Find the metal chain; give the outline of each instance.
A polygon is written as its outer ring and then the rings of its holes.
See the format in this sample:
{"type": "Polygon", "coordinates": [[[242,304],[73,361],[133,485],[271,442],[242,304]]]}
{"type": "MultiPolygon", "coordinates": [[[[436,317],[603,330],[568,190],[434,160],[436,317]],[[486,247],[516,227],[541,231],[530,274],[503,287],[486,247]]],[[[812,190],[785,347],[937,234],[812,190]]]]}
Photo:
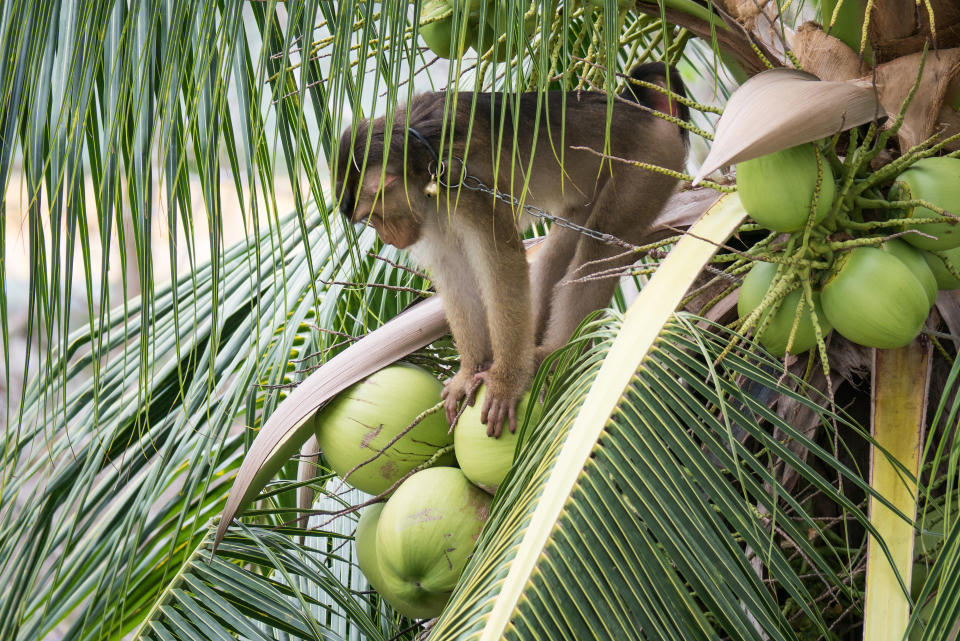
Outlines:
{"type": "MultiPolygon", "coordinates": [[[[588,228],[529,204],[523,204],[522,208],[525,213],[576,232],[605,244],[617,246],[629,250],[636,249],[635,245],[629,243],[613,235],[588,228]]],[[[439,171],[435,172],[431,171],[432,177],[442,186],[446,188],[456,188],[460,187],[473,191],[481,192],[509,205],[515,209],[520,206],[520,200],[511,195],[499,191],[487,186],[478,178],[466,172],[463,160],[458,157],[454,157],[460,164],[462,177],[458,183],[449,183],[444,179],[445,169],[445,163],[439,163],[439,171]]]]}

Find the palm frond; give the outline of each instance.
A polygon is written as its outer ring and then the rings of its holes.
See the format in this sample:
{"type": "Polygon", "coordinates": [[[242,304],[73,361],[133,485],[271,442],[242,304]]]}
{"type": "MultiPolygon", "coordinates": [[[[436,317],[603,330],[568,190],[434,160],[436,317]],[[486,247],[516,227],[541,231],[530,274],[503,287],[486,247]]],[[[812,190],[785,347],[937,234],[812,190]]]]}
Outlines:
{"type": "Polygon", "coordinates": [[[134,633],[134,638],[181,639],[232,639],[236,635],[252,639],[275,639],[278,635],[292,639],[347,639],[358,635],[367,639],[399,638],[401,621],[396,615],[388,616],[357,567],[350,543],[351,531],[321,530],[301,531],[310,538],[307,546],[294,545],[290,531],[245,527],[228,535],[215,556],[211,555],[212,528],[164,585],[162,598],[147,600],[151,607],[134,633]]]}
{"type": "MultiPolygon", "coordinates": [[[[279,246],[271,235],[227,251],[219,281],[202,272],[158,293],[147,333],[128,345],[117,328],[125,328],[129,312],[117,312],[101,330],[75,333],[56,367],[72,383],[63,408],[46,404],[44,388],[51,380],[41,377],[27,390],[21,438],[9,445],[7,465],[15,458],[21,472],[4,486],[0,553],[4,583],[2,637],[7,638],[42,638],[67,616],[72,622],[67,638],[96,638],[106,630],[125,630],[142,615],[142,603],[192,550],[209,520],[221,507],[252,429],[261,424],[264,403],[276,403],[277,393],[263,395],[258,386],[288,384],[298,377],[296,360],[313,352],[317,310],[297,218],[287,218],[280,228],[287,240],[279,246]],[[85,378],[96,342],[108,335],[111,352],[97,379],[85,378]],[[210,290],[216,287],[228,293],[217,325],[210,320],[210,290]],[[136,377],[143,342],[164,357],[152,359],[145,378],[136,377]],[[265,273],[289,273],[287,280],[259,279],[249,271],[253,259],[265,273]],[[98,386],[104,391],[93,409],[88,405],[98,386]]],[[[333,279],[342,272],[349,280],[348,251],[331,257],[315,212],[308,242],[322,278],[333,279]]],[[[319,306],[325,313],[338,302],[332,297],[319,306]]]]}
{"type": "MultiPolygon", "coordinates": [[[[862,505],[854,504],[836,487],[839,481],[867,490],[860,471],[848,468],[773,412],[762,402],[766,390],[795,395],[782,381],[782,366],[737,349],[716,363],[729,337],[701,330],[692,319],[681,315],[666,325],[607,420],[587,459],[555,522],[534,523],[537,505],[559,490],[551,482],[550,469],[556,467],[563,442],[577,437],[572,425],[583,411],[585,391],[598,381],[601,356],[611,357],[619,321],[595,329],[583,339],[596,343],[581,360],[585,363],[532,437],[495,510],[459,588],[433,633],[439,638],[536,638],[682,638],[796,639],[801,622],[825,635],[830,625],[822,613],[855,608],[860,560],[849,552],[868,520],[862,505]],[[841,518],[825,520],[812,513],[807,498],[782,488],[773,472],[773,461],[784,461],[801,476],[808,491],[834,503],[841,511],[841,518]],[[799,459],[783,442],[772,437],[771,425],[809,448],[811,460],[799,459]],[[534,529],[550,532],[542,548],[529,552],[522,542],[534,529]],[[507,618],[496,617],[503,600],[512,594],[507,618]],[[513,567],[530,566],[521,576],[513,576],[513,567]]],[[[825,430],[841,425],[869,437],[848,418],[822,410],[815,402],[797,397],[820,416],[825,430]]]]}

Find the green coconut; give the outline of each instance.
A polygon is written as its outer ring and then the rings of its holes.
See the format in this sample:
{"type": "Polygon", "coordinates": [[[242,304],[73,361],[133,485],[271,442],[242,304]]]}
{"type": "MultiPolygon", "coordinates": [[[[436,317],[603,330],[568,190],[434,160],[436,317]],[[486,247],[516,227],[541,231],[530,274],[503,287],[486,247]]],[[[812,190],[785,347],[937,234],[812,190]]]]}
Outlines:
{"type": "MultiPolygon", "coordinates": [[[[793,232],[805,228],[816,187],[818,166],[813,144],[807,143],[737,164],[737,188],[744,208],[756,222],[765,227],[778,232],[793,232]]],[[[829,213],[835,193],[834,176],[827,160],[822,158],[823,178],[814,218],[817,224],[829,213]]]]}
{"type": "MultiPolygon", "coordinates": [[[[766,325],[758,339],[761,345],[773,355],[780,357],[785,355],[798,307],[803,299],[803,292],[801,288],[797,288],[784,297],[779,307],[766,325]]],[[[778,266],[773,263],[757,261],[745,277],[738,297],[738,313],[741,318],[745,318],[758,307],[770,288],[778,266]]],[[[790,350],[791,354],[800,354],[816,346],[816,336],[810,309],[805,302],[790,350]]],[[[813,299],[819,323],[824,336],[831,331],[831,327],[822,311],[819,292],[813,292],[813,299]]],[[[771,314],[768,309],[761,317],[755,327],[760,328],[771,314]]]]}
{"type": "MultiPolygon", "coordinates": [[[[960,288],[960,281],[947,267],[941,257],[929,252],[923,251],[921,253],[931,270],[936,280],[937,285],[940,290],[951,290],[960,288]]],[[[954,268],[956,270],[960,270],[960,247],[940,252],[954,268]]]]}
{"type": "MultiPolygon", "coordinates": [[[[472,32],[471,46],[478,54],[482,56],[490,52],[497,38],[496,31],[488,23],[479,25],[472,32]]],[[[497,44],[495,55],[491,55],[490,62],[500,62],[504,60],[506,55],[506,42],[497,44]]]]}
{"type": "Polygon", "coordinates": [[[355,548],[359,567],[373,589],[383,593],[383,580],[377,555],[376,538],[377,527],[381,513],[385,505],[384,503],[377,503],[364,508],[358,521],[355,534],[355,548]]]}
{"type": "Polygon", "coordinates": [[[430,618],[439,615],[450,596],[467,562],[489,513],[491,497],[471,483],[459,469],[450,467],[437,467],[418,472],[403,482],[386,503],[377,525],[376,545],[384,590],[381,594],[399,611],[410,618],[430,618]]]}
{"type": "MultiPolygon", "coordinates": [[[[515,22],[516,14],[509,12],[509,5],[504,2],[490,2],[488,6],[487,15],[487,23],[493,29],[497,35],[508,34],[508,22],[515,22]]],[[[535,32],[539,19],[535,12],[527,16],[530,7],[529,3],[522,8],[524,17],[522,28],[525,36],[531,36],[535,32]]]]}
{"type": "MultiPolygon", "coordinates": [[[[960,159],[939,157],[920,159],[898,176],[889,191],[888,197],[891,201],[904,200],[924,200],[953,214],[960,215],[960,159]]],[[[902,237],[913,246],[930,251],[940,251],[960,246],[960,225],[948,222],[907,226],[934,237],[930,238],[916,234],[907,234],[902,237]]],[[[917,206],[895,211],[894,217],[918,219],[936,217],[941,215],[925,207],[917,206]]]]}
{"type": "MultiPolygon", "coordinates": [[[[454,448],[459,466],[470,481],[491,494],[495,493],[512,466],[518,439],[518,434],[507,429],[497,438],[487,437],[487,426],[480,422],[481,409],[485,395],[485,388],[481,388],[474,405],[466,408],[460,418],[454,430],[454,448]]],[[[526,415],[531,393],[527,392],[516,406],[516,414],[519,421],[526,415]]],[[[529,424],[535,425],[542,413],[542,406],[535,402],[529,424]]]]}
{"type": "MultiPolygon", "coordinates": [[[[397,364],[386,367],[341,393],[315,416],[315,427],[319,445],[327,462],[334,471],[355,487],[370,494],[381,494],[411,470],[428,460],[440,448],[453,442],[443,411],[433,412],[387,448],[390,443],[413,422],[416,417],[439,402],[442,386],[434,377],[421,368],[406,364],[397,364]]],[[[437,462],[442,465],[452,461],[452,454],[437,462]]]]}
{"type": "MultiPolygon", "coordinates": [[[[451,57],[452,46],[455,35],[453,17],[452,13],[444,18],[436,20],[436,18],[450,11],[452,6],[444,0],[426,0],[421,10],[420,27],[419,32],[421,37],[431,51],[440,57],[447,58],[451,57]]],[[[471,34],[468,32],[466,39],[459,48],[459,54],[462,55],[470,41],[471,34]]]]}
{"type": "Polygon", "coordinates": [[[931,307],[927,295],[910,269],[892,254],[873,247],[858,247],[844,254],[837,260],[834,273],[821,289],[821,301],[826,317],[840,334],[854,342],[868,347],[885,348],[901,347],[911,342],[919,333],[931,307]]]}
{"type": "Polygon", "coordinates": [[[895,256],[909,268],[921,285],[931,306],[935,303],[938,289],[937,280],[932,270],[924,258],[923,252],[902,240],[895,238],[884,243],[882,249],[895,256]]]}

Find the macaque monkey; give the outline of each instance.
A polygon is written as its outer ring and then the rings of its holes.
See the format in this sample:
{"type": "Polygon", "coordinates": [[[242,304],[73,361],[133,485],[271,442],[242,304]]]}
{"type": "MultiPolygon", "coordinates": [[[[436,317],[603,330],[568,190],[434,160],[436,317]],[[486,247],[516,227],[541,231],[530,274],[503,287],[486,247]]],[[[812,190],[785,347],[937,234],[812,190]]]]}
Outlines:
{"type": "MultiPolygon", "coordinates": [[[[515,406],[545,356],[564,345],[586,315],[609,304],[618,279],[589,280],[590,274],[631,264],[638,256],[554,223],[529,269],[520,233],[533,222],[530,215],[485,193],[458,184],[463,175],[474,177],[486,185],[556,216],[638,245],[648,242],[651,225],[677,184],[674,178],[600,156],[577,146],[681,172],[687,155],[685,130],[650,113],[651,109],[687,120],[687,109],[661,92],[631,84],[614,100],[607,139],[608,97],[602,92],[548,92],[540,106],[537,93],[509,97],[495,93],[422,93],[397,112],[389,128],[384,118],[360,122],[343,133],[339,145],[337,192],[342,213],[353,223],[370,223],[385,243],[409,249],[415,260],[429,269],[442,300],[461,359],[461,370],[446,384],[442,395],[448,420],[454,421],[461,399],[473,404],[472,391],[482,379],[486,390],[481,416],[490,436],[498,436],[506,423],[515,431],[515,406]],[[444,167],[438,189],[436,155],[444,167]],[[444,123],[445,101],[450,103],[444,123]]],[[[667,71],[662,62],[635,66],[632,78],[667,87],[667,71]]],[[[668,88],[679,95],[685,91],[678,74],[671,70],[668,88]]]]}

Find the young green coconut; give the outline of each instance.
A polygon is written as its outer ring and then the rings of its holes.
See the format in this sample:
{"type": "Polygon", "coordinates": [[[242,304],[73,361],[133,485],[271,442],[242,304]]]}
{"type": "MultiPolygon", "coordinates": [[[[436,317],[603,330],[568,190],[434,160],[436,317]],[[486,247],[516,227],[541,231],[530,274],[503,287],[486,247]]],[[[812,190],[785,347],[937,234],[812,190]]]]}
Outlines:
{"type": "MultiPolygon", "coordinates": [[[[758,340],[762,346],[775,356],[782,357],[786,354],[791,333],[799,306],[804,296],[802,288],[798,287],[784,297],[776,311],[771,318],[769,309],[763,312],[755,327],[763,328],[758,340]]],[[[776,263],[757,261],[745,277],[738,297],[738,314],[741,319],[748,317],[759,305],[770,289],[778,267],[776,263]]],[[[816,345],[816,335],[809,306],[805,301],[789,352],[793,354],[802,354],[816,345]]],[[[831,331],[831,324],[827,321],[820,304],[820,292],[813,292],[814,306],[823,337],[831,331]]]]}
{"type": "Polygon", "coordinates": [[[489,515],[491,497],[471,483],[458,468],[436,467],[418,472],[403,482],[383,508],[376,529],[376,552],[384,590],[381,595],[399,611],[410,618],[430,618],[440,614],[467,562],[482,528],[489,515]]]}
{"type": "Polygon", "coordinates": [[[894,238],[885,242],[880,248],[897,258],[908,267],[921,284],[931,306],[936,302],[938,286],[936,277],[924,256],[924,252],[898,238],[894,238]]]}
{"type": "MultiPolygon", "coordinates": [[[[737,188],[744,208],[757,223],[771,230],[782,232],[794,232],[805,228],[817,186],[818,164],[814,144],[807,143],[737,164],[737,188]]],[[[828,162],[822,158],[819,164],[822,169],[822,179],[813,222],[820,223],[830,211],[836,190],[832,171],[828,162]]]]}
{"type": "MultiPolygon", "coordinates": [[[[441,58],[450,58],[454,38],[458,36],[454,31],[453,13],[442,18],[438,18],[451,11],[452,5],[444,0],[427,0],[422,6],[419,32],[421,37],[431,51],[441,58]]],[[[459,45],[454,52],[454,57],[462,55],[475,37],[473,27],[468,24],[464,38],[460,40],[459,45]]]]}
{"type": "MultiPolygon", "coordinates": [[[[931,157],[920,159],[899,175],[889,190],[888,196],[891,201],[924,200],[955,215],[960,215],[960,159],[943,157],[931,157]]],[[[960,246],[960,223],[946,222],[937,222],[904,227],[907,229],[915,229],[934,238],[911,233],[903,236],[904,240],[916,247],[930,251],[942,251],[960,246]]],[[[922,206],[914,206],[895,212],[895,217],[918,219],[939,217],[941,214],[922,206]]]]}
{"type": "MultiPolygon", "coordinates": [[[[317,439],[324,457],[332,469],[356,488],[371,494],[381,494],[406,474],[432,457],[438,449],[453,442],[443,411],[430,413],[405,434],[391,444],[420,415],[439,401],[442,385],[429,373],[418,367],[402,363],[386,367],[339,394],[314,417],[317,439]]],[[[437,462],[442,465],[453,461],[451,454],[437,462]]]]}
{"type": "MultiPolygon", "coordinates": [[[[491,494],[495,493],[499,486],[510,470],[513,462],[518,439],[517,433],[506,430],[497,438],[487,437],[487,426],[480,422],[480,412],[485,394],[485,388],[480,388],[475,404],[466,408],[458,421],[454,431],[454,448],[458,464],[465,475],[474,484],[491,494]]],[[[521,399],[516,408],[518,419],[525,416],[530,402],[529,390],[521,399]]],[[[535,403],[530,421],[532,426],[536,424],[542,412],[542,406],[535,403]]]]}
{"type": "Polygon", "coordinates": [[[821,288],[821,301],[825,315],[836,331],[851,341],[865,346],[885,349],[901,347],[909,343],[918,335],[929,312],[931,305],[923,286],[910,269],[894,255],[874,247],[858,247],[841,255],[835,265],[835,272],[821,288]]]}
{"type": "Polygon", "coordinates": [[[384,595],[383,580],[377,555],[376,540],[376,533],[379,517],[386,503],[375,503],[364,508],[358,521],[354,538],[358,565],[371,587],[377,591],[389,601],[392,600],[384,595]]]}

